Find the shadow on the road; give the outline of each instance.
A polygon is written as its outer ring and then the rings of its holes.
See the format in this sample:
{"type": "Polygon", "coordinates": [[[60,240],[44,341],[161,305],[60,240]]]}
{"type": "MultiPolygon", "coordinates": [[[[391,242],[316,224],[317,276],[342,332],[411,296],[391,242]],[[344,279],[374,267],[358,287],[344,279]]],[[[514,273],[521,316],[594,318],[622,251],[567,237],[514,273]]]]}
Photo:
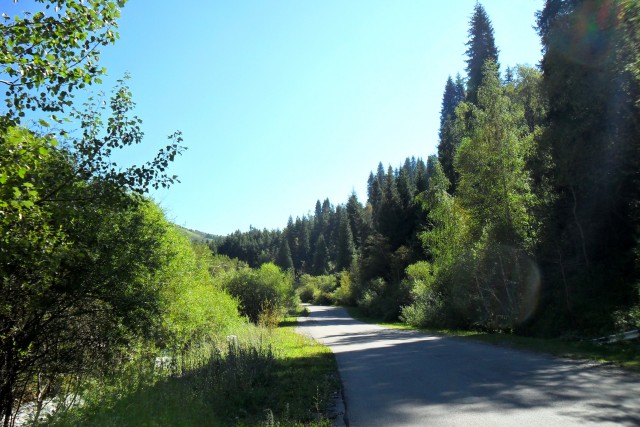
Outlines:
{"type": "MultiPolygon", "coordinates": [[[[407,408],[418,405],[431,407],[454,408],[457,413],[477,414],[514,411],[520,409],[554,408],[554,414],[570,418],[572,422],[617,423],[628,425],[640,425],[640,376],[581,362],[564,360],[548,356],[453,338],[427,335],[420,332],[382,328],[350,319],[344,310],[336,307],[321,307],[303,326],[313,336],[330,345],[336,354],[348,396],[362,391],[348,388],[354,384],[368,392],[366,405],[369,416],[377,420],[394,419],[401,425],[407,408]]],[[[359,403],[347,401],[348,408],[359,403]]]]}

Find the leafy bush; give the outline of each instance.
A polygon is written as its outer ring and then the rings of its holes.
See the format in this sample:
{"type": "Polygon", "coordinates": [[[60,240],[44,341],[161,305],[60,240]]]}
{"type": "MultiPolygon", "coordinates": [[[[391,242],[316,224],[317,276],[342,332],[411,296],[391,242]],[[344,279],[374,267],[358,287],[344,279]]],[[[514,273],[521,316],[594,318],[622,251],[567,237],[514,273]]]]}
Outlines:
{"type": "Polygon", "coordinates": [[[284,272],[274,264],[268,263],[255,270],[247,267],[225,273],[221,279],[223,288],[239,300],[241,313],[246,316],[254,323],[258,323],[263,309],[269,307],[276,310],[281,318],[289,309],[295,309],[298,301],[294,292],[292,275],[288,272],[284,272]]]}
{"type": "Polygon", "coordinates": [[[424,262],[419,262],[406,267],[407,279],[404,280],[410,287],[413,300],[412,304],[402,307],[400,319],[408,324],[421,327],[426,326],[441,326],[444,307],[444,300],[442,296],[434,287],[434,278],[431,272],[431,264],[424,262]]]}
{"type": "Polygon", "coordinates": [[[312,276],[304,273],[299,279],[297,292],[302,302],[307,302],[322,305],[331,305],[335,302],[335,298],[333,294],[337,285],[336,278],[332,275],[312,276]]]}
{"type": "Polygon", "coordinates": [[[351,275],[347,272],[343,272],[339,274],[339,287],[335,290],[334,295],[335,302],[340,305],[354,306],[356,303],[354,291],[354,287],[352,285],[352,280],[351,275]]]}
{"type": "Polygon", "coordinates": [[[213,260],[210,252],[206,246],[200,243],[194,243],[174,226],[169,226],[166,231],[165,242],[166,262],[163,266],[156,280],[162,287],[162,310],[161,339],[166,347],[182,348],[201,341],[211,335],[216,336],[225,334],[240,322],[237,301],[212,280],[210,271],[213,260]]]}

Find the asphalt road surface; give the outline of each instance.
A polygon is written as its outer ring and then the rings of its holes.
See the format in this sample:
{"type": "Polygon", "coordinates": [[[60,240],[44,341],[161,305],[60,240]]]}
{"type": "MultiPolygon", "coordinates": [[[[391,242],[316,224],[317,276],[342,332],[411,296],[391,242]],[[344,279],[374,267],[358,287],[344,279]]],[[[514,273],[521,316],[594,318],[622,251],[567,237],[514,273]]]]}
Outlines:
{"type": "Polygon", "coordinates": [[[347,424],[352,427],[399,426],[528,426],[619,425],[640,426],[640,376],[616,369],[474,342],[457,338],[434,336],[412,331],[394,330],[353,320],[344,309],[335,307],[310,306],[311,316],[301,319],[300,331],[330,347],[336,356],[344,389],[347,424]]]}

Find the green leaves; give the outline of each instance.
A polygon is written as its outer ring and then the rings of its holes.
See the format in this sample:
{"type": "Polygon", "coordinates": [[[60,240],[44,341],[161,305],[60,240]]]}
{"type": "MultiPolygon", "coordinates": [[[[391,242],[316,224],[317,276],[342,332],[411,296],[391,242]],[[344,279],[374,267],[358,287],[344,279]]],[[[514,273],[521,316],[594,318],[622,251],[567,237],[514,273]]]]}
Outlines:
{"type": "Polygon", "coordinates": [[[9,224],[17,219],[21,219],[23,210],[32,208],[38,199],[39,193],[34,184],[33,180],[37,179],[38,172],[43,164],[47,161],[55,141],[50,138],[37,137],[27,130],[13,127],[0,134],[0,199],[3,207],[11,209],[5,212],[2,220],[4,224],[9,224]]]}
{"type": "Polygon", "coordinates": [[[98,47],[111,44],[118,38],[116,20],[120,15],[119,7],[124,6],[124,1],[89,0],[91,1],[69,0],[62,2],[43,0],[45,10],[10,19],[4,14],[4,22],[0,23],[0,49],[3,53],[0,66],[5,75],[0,78],[5,86],[7,95],[6,102],[8,109],[2,116],[2,122],[18,123],[26,110],[37,109],[44,111],[63,111],[68,104],[67,98],[71,92],[99,81],[99,77],[105,71],[94,66],[100,55],[98,47]],[[38,93],[35,91],[46,86],[46,91],[38,93]],[[55,8],[50,8],[51,4],[55,4],[55,8]]]}

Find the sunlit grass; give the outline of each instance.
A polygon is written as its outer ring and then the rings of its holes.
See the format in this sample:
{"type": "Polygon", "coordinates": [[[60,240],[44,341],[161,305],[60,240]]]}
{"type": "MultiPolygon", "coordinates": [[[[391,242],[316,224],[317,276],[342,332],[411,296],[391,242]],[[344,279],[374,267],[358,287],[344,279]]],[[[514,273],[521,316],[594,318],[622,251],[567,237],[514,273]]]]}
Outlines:
{"type": "Polygon", "coordinates": [[[266,425],[295,426],[329,426],[328,411],[332,403],[332,396],[339,388],[336,363],[333,355],[329,349],[310,339],[295,332],[295,319],[288,319],[281,327],[270,329],[247,325],[239,329],[234,337],[230,337],[229,347],[237,346],[209,358],[198,367],[177,375],[168,375],[144,387],[136,387],[132,390],[126,378],[122,378],[120,387],[113,388],[114,394],[105,400],[104,390],[94,390],[103,400],[99,402],[89,396],[86,404],[48,422],[47,425],[68,426],[243,426],[266,425]]]}

